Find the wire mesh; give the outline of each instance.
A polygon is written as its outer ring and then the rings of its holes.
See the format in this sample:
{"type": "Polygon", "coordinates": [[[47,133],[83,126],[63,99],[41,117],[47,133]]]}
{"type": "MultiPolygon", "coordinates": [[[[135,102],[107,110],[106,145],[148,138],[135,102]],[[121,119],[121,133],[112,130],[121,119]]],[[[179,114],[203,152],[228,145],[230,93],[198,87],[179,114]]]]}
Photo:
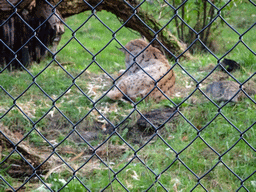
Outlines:
{"type": "MultiPolygon", "coordinates": [[[[255,27],[256,22],[241,34],[223,17],[222,12],[232,1],[225,2],[219,7],[215,5],[215,1],[205,1],[217,13],[201,30],[196,30],[189,25],[182,15],[182,10],[189,0],[183,1],[177,6],[172,3],[176,1],[139,1],[135,7],[125,0],[122,2],[131,8],[133,13],[117,30],[113,30],[98,17],[97,9],[105,0],[98,1],[94,7],[87,1],[82,2],[91,8],[91,15],[74,31],[55,11],[62,2],[61,0],[54,5],[48,1],[44,1],[52,8],[52,12],[38,27],[32,27],[23,17],[18,9],[24,1],[17,2],[6,0],[12,12],[5,21],[1,23],[0,28],[3,28],[5,24],[15,16],[19,18],[33,33],[19,49],[13,50],[1,37],[0,42],[4,48],[9,50],[13,57],[1,70],[2,75],[11,66],[14,61],[25,71],[31,80],[20,94],[13,96],[5,87],[4,82],[1,82],[1,92],[13,102],[2,114],[0,118],[2,122],[13,109],[17,109],[28,122],[29,131],[20,138],[13,139],[8,137],[6,130],[0,130],[0,135],[10,144],[11,150],[7,152],[2,151],[0,166],[8,164],[15,173],[15,161],[7,161],[14,155],[21,159],[30,171],[18,187],[11,181],[3,169],[0,173],[0,186],[8,186],[8,191],[19,191],[35,180],[42,185],[45,191],[61,191],[69,188],[75,179],[81,187],[79,191],[95,191],[91,184],[80,177],[79,171],[88,166],[93,166],[91,162],[95,159],[103,166],[93,171],[107,170],[107,182],[103,182],[101,191],[114,191],[113,184],[118,183],[124,191],[134,191],[126,181],[127,177],[132,177],[136,180],[136,172],[128,172],[136,160],[145,170],[145,174],[152,175],[151,181],[142,191],[156,190],[161,191],[178,191],[177,184],[173,184],[170,177],[168,182],[161,180],[161,176],[168,173],[177,162],[188,175],[196,181],[193,188],[185,188],[186,191],[209,191],[203,181],[212,172],[220,165],[241,183],[237,186],[237,191],[243,190],[250,191],[245,184],[248,180],[255,178],[255,146],[247,141],[247,133],[254,132],[255,121],[248,127],[241,130],[223,113],[223,109],[241,92],[250,100],[255,109],[255,99],[243,89],[245,84],[256,75],[254,71],[245,81],[240,81],[235,77],[220,62],[241,43],[255,56],[255,53],[242,38],[255,27]],[[155,35],[150,43],[157,41],[167,53],[173,56],[173,64],[169,71],[173,69],[180,69],[191,78],[195,85],[194,90],[179,103],[165,95],[166,100],[174,106],[173,113],[159,125],[155,125],[139,108],[140,104],[149,96],[153,89],[138,101],[133,101],[117,86],[117,82],[122,76],[115,78],[101,65],[97,58],[113,41],[124,47],[120,40],[116,37],[118,33],[134,16],[155,35]],[[218,18],[227,26],[238,35],[238,40],[234,46],[221,56],[217,55],[202,41],[201,36],[218,18]],[[223,69],[233,80],[239,84],[239,88],[235,94],[225,102],[218,103],[206,94],[201,85],[219,68],[223,69]],[[158,35],[169,23],[177,19],[194,33],[195,37],[181,54],[175,55],[162,44],[158,35]],[[217,65],[205,76],[201,80],[197,80],[183,65],[181,60],[184,54],[192,49],[194,45],[199,42],[207,52],[217,60],[217,65]],[[239,137],[225,152],[218,152],[201,134],[219,117],[223,117],[228,124],[239,133],[239,137]],[[96,18],[107,30],[112,33],[112,38],[96,54],[90,50],[75,36],[92,17],[96,18]],[[196,92],[200,92],[216,109],[212,118],[200,129],[189,120],[181,109],[184,104],[193,97],[196,92]],[[196,132],[196,136],[184,147],[180,150],[175,149],[171,143],[161,135],[160,130],[177,114],[196,132]],[[56,16],[72,34],[69,40],[55,52],[48,48],[38,36],[38,31],[52,16],[56,16]],[[121,121],[115,124],[101,111],[100,106],[107,93],[115,86],[131,103],[133,107],[121,121]],[[97,99],[92,99],[78,84],[79,78],[93,65],[97,65],[100,69],[112,82],[110,88],[97,99]],[[76,41],[92,58],[79,74],[70,73],[57,58],[58,54],[69,45],[69,41],[76,41]],[[50,55],[51,59],[47,61],[47,65],[36,74],[31,73],[29,68],[20,61],[18,56],[23,48],[27,46],[32,39],[36,39],[50,55]],[[138,113],[153,129],[153,133],[148,136],[146,141],[138,147],[134,147],[121,133],[121,128],[134,113],[138,113]],[[209,169],[202,174],[197,174],[187,162],[186,156],[182,157],[190,146],[197,142],[203,142],[206,146],[217,158],[209,169]],[[79,130],[78,126],[94,112],[111,127],[109,133],[100,145],[93,145],[79,130]],[[71,78],[71,84],[58,96],[52,97],[37,79],[53,65],[59,66],[63,74],[71,78]],[[237,145],[242,140],[253,152],[251,159],[250,175],[238,175],[223,158],[237,145]],[[174,156],[165,168],[161,171],[152,168],[140,154],[145,148],[157,139],[163,142],[167,148],[174,156]],[[65,114],[58,103],[69,101],[64,99],[74,86],[88,102],[89,110],[83,117],[75,121],[65,114]],[[61,140],[54,143],[41,133],[40,123],[54,110],[58,111],[61,119],[65,121],[69,130],[61,140]],[[47,99],[50,105],[40,118],[34,119],[21,107],[20,100],[33,87],[37,88],[47,99]],[[72,158],[63,158],[59,148],[65,144],[72,135],[76,135],[82,141],[83,145],[90,149],[90,155],[83,159],[82,163],[76,166],[72,165],[72,158]],[[144,4],[154,4],[156,8],[163,10],[167,9],[168,22],[158,31],[153,31],[137,13],[144,4]],[[122,167],[118,169],[114,168],[109,160],[98,154],[106,146],[106,154],[112,154],[108,144],[113,137],[118,139],[132,155],[122,167]],[[24,153],[22,146],[28,138],[32,138],[35,133],[47,144],[46,148],[50,149],[50,153],[44,157],[44,160],[35,165],[24,153]],[[53,163],[53,158],[64,166],[69,176],[57,189],[47,182],[45,174],[42,168],[48,162],[53,163]],[[168,18],[168,11],[175,13],[168,18]]],[[[157,83],[162,79],[156,80],[140,66],[136,59],[142,53],[138,53],[132,61],[154,81],[155,85],[154,89],[159,89],[163,95],[164,93],[157,83]]],[[[251,6],[256,7],[254,1],[247,1],[251,6]]],[[[52,168],[51,174],[58,165],[52,168]]],[[[143,181],[143,175],[139,178],[143,181]]],[[[185,182],[178,185],[186,185],[185,182]]],[[[182,78],[177,75],[177,79],[182,78]]],[[[51,125],[47,125],[49,130],[51,125]]],[[[175,178],[175,174],[170,176],[175,178]]]]}

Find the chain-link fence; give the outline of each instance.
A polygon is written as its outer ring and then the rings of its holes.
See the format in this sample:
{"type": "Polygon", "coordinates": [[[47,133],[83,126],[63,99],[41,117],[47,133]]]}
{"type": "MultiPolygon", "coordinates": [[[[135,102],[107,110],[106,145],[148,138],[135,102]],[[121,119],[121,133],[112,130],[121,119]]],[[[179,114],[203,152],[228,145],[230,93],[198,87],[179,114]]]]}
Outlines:
{"type": "Polygon", "coordinates": [[[113,1],[109,0],[93,1],[24,1],[1,0],[1,22],[0,29],[1,57],[0,134],[0,191],[187,191],[255,191],[256,186],[255,119],[255,82],[255,12],[256,6],[254,1],[164,1],[113,1]],[[135,65],[139,71],[146,74],[153,82],[153,87],[139,98],[132,99],[118,84],[135,65]],[[169,59],[170,67],[161,78],[155,79],[141,64],[140,58],[151,44],[158,48],[169,59]],[[108,58],[115,57],[117,62],[124,63],[124,56],[112,50],[115,44],[133,56],[132,62],[122,74],[118,76],[116,71],[122,68],[122,64],[107,62],[108,58]],[[143,33],[150,43],[136,54],[123,45],[143,33]],[[164,90],[164,86],[173,86],[170,78],[162,87],[159,82],[173,70],[177,81],[171,97],[164,90]],[[107,94],[114,89],[122,94],[123,101],[113,101],[107,98],[107,94]],[[157,102],[149,98],[155,89],[162,93],[165,100],[157,102]],[[85,11],[78,21],[74,16],[68,21],[62,18],[85,11]],[[214,44],[216,39],[224,34],[222,45],[217,48],[214,44]],[[70,52],[75,55],[72,61],[64,63],[70,52]],[[113,27],[108,25],[113,19],[120,25],[113,27]],[[187,42],[186,46],[175,38],[172,34],[187,42]],[[30,66],[31,61],[42,61],[39,65],[30,66]],[[117,19],[109,14],[100,10],[106,10],[116,14],[117,19]],[[230,55],[240,63],[227,59],[230,55]],[[47,7],[48,13],[39,10],[43,7],[47,7]],[[100,38],[109,34],[107,41],[100,38]],[[62,39],[57,48],[55,44],[59,41],[62,34],[62,39]],[[21,68],[23,71],[11,71],[15,68],[21,68]],[[82,54],[83,61],[79,61],[79,54],[82,54]],[[136,34],[136,22],[140,23],[136,34]],[[100,24],[103,30],[96,32],[100,24]],[[76,42],[69,50],[70,42],[76,42]],[[130,14],[124,19],[128,8],[130,14]],[[249,12],[249,17],[240,16],[249,12]],[[151,26],[151,21],[159,22],[151,26]],[[126,27],[134,29],[129,31],[126,27]]]}

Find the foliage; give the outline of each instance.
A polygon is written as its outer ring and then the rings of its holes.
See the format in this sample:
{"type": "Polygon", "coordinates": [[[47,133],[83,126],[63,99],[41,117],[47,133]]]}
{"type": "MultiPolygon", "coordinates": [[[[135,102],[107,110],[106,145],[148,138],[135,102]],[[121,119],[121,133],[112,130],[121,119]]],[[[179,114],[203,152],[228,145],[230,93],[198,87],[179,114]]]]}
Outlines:
{"type": "MultiPolygon", "coordinates": [[[[96,107],[112,123],[116,125],[126,117],[134,109],[132,105],[123,101],[115,102],[104,97],[99,102],[98,100],[111,85],[106,83],[111,81],[99,67],[97,63],[115,78],[120,69],[124,68],[124,55],[114,46],[120,46],[96,17],[92,17],[75,34],[67,28],[55,58],[48,57],[39,65],[34,65],[28,70],[36,77],[33,85],[25,93],[24,91],[32,82],[33,77],[26,72],[12,72],[4,71],[0,76],[1,85],[14,98],[10,97],[0,88],[0,111],[1,123],[14,131],[19,131],[24,135],[30,131],[32,127],[31,122],[15,107],[6,116],[1,117],[15,102],[34,122],[39,121],[36,125],[37,130],[52,143],[62,142],[55,150],[76,171],[74,175],[71,169],[63,163],[62,168],[54,170],[47,178],[45,174],[39,176],[55,191],[61,190],[66,191],[85,191],[84,185],[93,191],[100,191],[116,178],[131,191],[145,191],[155,180],[157,173],[159,182],[170,191],[190,191],[197,184],[198,180],[183,164],[187,165],[194,173],[201,177],[200,183],[210,191],[236,191],[241,185],[241,181],[224,166],[226,165],[240,177],[244,179],[248,178],[243,184],[250,191],[255,190],[255,174],[249,177],[252,172],[256,170],[255,159],[255,151],[245,143],[248,142],[255,149],[256,143],[255,124],[250,130],[245,130],[255,122],[255,104],[249,98],[243,98],[237,103],[226,104],[222,102],[217,104],[224,107],[219,111],[215,105],[204,99],[203,95],[197,91],[193,96],[200,99],[196,102],[193,97],[184,101],[187,96],[176,96],[171,100],[179,107],[181,115],[163,127],[158,133],[162,138],[156,136],[146,145],[142,149],[141,146],[152,136],[148,136],[141,140],[134,138],[143,138],[142,133],[130,133],[139,117],[138,113],[133,113],[117,130],[118,134],[113,135],[104,146],[109,150],[114,146],[116,150],[123,145],[127,147],[125,151],[114,156],[110,152],[101,157],[117,175],[111,171],[95,156],[84,165],[88,158],[83,152],[91,148],[85,143],[77,143],[66,137],[73,129],[69,121],[60,114],[56,107],[74,124],[86,116],[85,120],[76,126],[78,133],[80,124],[88,130],[97,123],[102,122],[100,129],[104,129],[106,122],[95,109],[87,116],[92,107],[96,107]],[[123,142],[123,138],[129,143],[133,150],[123,142]],[[62,47],[71,37],[72,39],[67,46],[62,47]],[[207,173],[217,162],[218,164],[212,171],[207,173]],[[85,45],[88,50],[83,49],[79,42],[85,45]],[[97,55],[92,63],[93,57],[89,52],[97,55]],[[216,119],[204,128],[216,115],[216,119]],[[65,149],[72,149],[71,153],[66,153],[65,149]],[[182,116],[186,117],[193,126],[188,123],[182,116]],[[44,90],[49,96],[44,95],[40,89],[44,90]],[[77,86],[69,87],[74,81],[77,86]],[[209,148],[208,143],[219,155],[209,148]],[[140,159],[135,157],[134,150],[138,150],[136,154],[140,159]],[[50,109],[54,102],[56,109],[50,109]],[[110,42],[106,49],[102,46],[110,42]],[[81,159],[73,160],[81,154],[81,159]],[[98,101],[95,105],[91,101],[98,101]],[[46,115],[44,119],[39,119],[44,115],[46,115]],[[88,97],[79,90],[81,89],[88,97]],[[234,124],[239,130],[235,129],[234,124]]],[[[192,61],[181,61],[179,64],[190,73],[193,78],[200,82],[217,63],[217,59],[208,53],[196,53],[192,61]]],[[[243,82],[256,71],[255,56],[244,45],[239,45],[228,54],[242,65],[242,69],[232,74],[238,81],[243,82]]],[[[185,74],[185,73],[177,64],[174,68],[176,76],[176,86],[196,89],[196,82],[185,74]]],[[[157,104],[150,100],[148,102],[144,101],[136,106],[137,110],[143,113],[164,107],[176,107],[171,101],[166,100],[157,104]]],[[[100,12],[96,15],[113,30],[117,30],[120,26],[115,16],[105,12],[100,12]]],[[[237,35],[226,30],[221,32],[221,36],[225,41],[224,53],[230,50],[238,39],[237,35]]],[[[91,13],[83,13],[67,19],[67,23],[74,31],[89,17],[91,13]]],[[[115,38],[123,44],[140,36],[122,27],[115,38]]],[[[39,148],[50,147],[34,130],[25,141],[39,148]]],[[[255,36],[252,32],[248,32],[243,39],[251,49],[255,50],[255,36]]],[[[102,143],[109,135],[98,134],[90,144],[95,147],[102,143]]],[[[16,179],[10,178],[5,170],[0,169],[0,174],[13,186],[20,186],[16,179]]],[[[120,183],[115,180],[105,191],[124,191],[120,183]]],[[[247,16],[253,14],[254,9],[250,9],[248,4],[244,4],[240,8],[247,16]]],[[[150,190],[164,191],[157,181],[150,190]]],[[[185,5],[184,12],[191,12],[195,5],[188,6],[189,0],[185,5]]],[[[237,18],[231,14],[229,23],[236,24],[237,18]]],[[[8,186],[0,180],[0,189],[8,190],[8,186]]],[[[184,14],[184,19],[192,22],[193,14],[186,18],[184,14]]],[[[211,82],[215,80],[216,75],[205,79],[211,82]]],[[[205,191],[202,187],[198,186],[195,191],[205,191]]],[[[245,30],[239,24],[238,30],[245,30]]],[[[2,153],[2,159],[8,154],[2,153]]],[[[254,76],[250,81],[256,82],[254,76]]],[[[41,187],[36,191],[43,191],[41,187]]],[[[233,80],[229,76],[227,80],[233,80]]],[[[220,59],[222,54],[218,53],[220,59]]],[[[148,7],[153,11],[152,6],[148,7]]],[[[220,24],[219,28],[224,29],[220,24]]]]}
{"type": "Polygon", "coordinates": [[[204,43],[202,44],[197,41],[194,45],[192,50],[190,50],[193,54],[197,51],[206,51],[205,45],[209,48],[214,51],[218,50],[218,46],[216,42],[216,38],[218,37],[221,32],[221,28],[225,23],[230,16],[230,10],[236,6],[240,6],[243,1],[239,0],[232,1],[225,5],[228,2],[225,0],[216,0],[212,1],[202,0],[191,0],[187,1],[181,0],[173,0],[169,1],[152,1],[151,5],[144,5],[144,8],[149,10],[156,17],[161,21],[163,25],[167,25],[168,29],[180,39],[188,45],[195,42],[194,41],[197,37],[204,43]],[[169,18],[172,18],[172,21],[168,25],[169,18]],[[221,15],[221,17],[218,16],[221,15]]]}

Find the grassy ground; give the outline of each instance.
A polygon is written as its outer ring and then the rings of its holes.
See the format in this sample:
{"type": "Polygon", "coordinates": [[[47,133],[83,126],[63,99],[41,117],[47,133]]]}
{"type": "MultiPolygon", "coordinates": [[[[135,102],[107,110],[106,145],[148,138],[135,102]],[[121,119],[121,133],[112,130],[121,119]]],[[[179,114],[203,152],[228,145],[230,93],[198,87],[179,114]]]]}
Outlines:
{"type": "MultiPolygon", "coordinates": [[[[255,130],[256,105],[249,99],[244,97],[237,103],[216,103],[222,107],[220,115],[217,107],[205,99],[199,91],[181,105],[180,110],[181,114],[165,126],[159,133],[161,137],[152,135],[140,139],[140,135],[132,135],[128,132],[140,116],[135,112],[116,131],[130,144],[129,148],[116,133],[102,146],[103,150],[97,154],[117,175],[112,172],[95,156],[90,160],[89,146],[83,142],[78,144],[72,137],[66,138],[67,134],[72,130],[72,125],[77,124],[77,131],[81,133],[94,130],[95,123],[99,123],[100,127],[96,139],[89,141],[94,148],[109,136],[101,133],[109,123],[100,116],[97,110],[106,116],[112,124],[116,125],[126,117],[134,108],[130,104],[122,102],[113,102],[106,98],[102,99],[94,106],[98,109],[90,112],[93,106],[92,101],[97,101],[101,96],[111,85],[111,79],[103,73],[102,69],[116,77],[119,70],[124,68],[124,56],[115,46],[121,47],[113,38],[112,31],[119,29],[121,25],[112,14],[105,12],[97,12],[98,16],[110,29],[93,17],[80,28],[76,30],[91,14],[87,12],[68,18],[66,22],[73,31],[66,27],[66,31],[58,48],[58,53],[55,61],[50,57],[46,58],[40,65],[35,64],[29,71],[37,78],[32,84],[32,78],[27,72],[21,71],[10,72],[6,71],[0,74],[1,85],[13,98],[9,96],[0,88],[0,116],[4,115],[14,102],[22,109],[27,117],[14,106],[1,120],[1,124],[14,132],[18,132],[24,136],[33,128],[32,124],[36,123],[37,130],[45,136],[52,145],[62,142],[56,150],[69,164],[73,169],[78,171],[75,178],[71,169],[64,164],[54,160],[59,158],[55,155],[49,159],[54,165],[50,172],[43,175],[44,180],[55,191],[59,190],[67,181],[72,180],[62,191],[85,191],[84,187],[80,182],[93,191],[99,191],[108,185],[114,178],[118,178],[107,189],[107,191],[125,191],[118,180],[130,191],[143,191],[150,187],[158,175],[158,181],[149,191],[164,191],[163,186],[170,191],[191,191],[201,176],[200,183],[209,191],[236,191],[241,185],[241,180],[248,179],[242,184],[250,191],[255,191],[256,183],[255,174],[250,176],[256,169],[255,139],[256,135],[255,130]],[[152,139],[145,147],[140,148],[148,139],[152,139]],[[215,116],[214,121],[204,128],[215,116]],[[63,117],[59,111],[63,113],[69,120],[63,117]],[[57,109],[52,108],[53,102],[57,109]],[[227,166],[235,173],[231,173],[227,166]],[[87,159],[88,163],[82,166],[87,159]],[[29,85],[32,86],[24,92],[29,85]],[[79,121],[86,116],[85,120],[79,121]],[[197,129],[202,131],[198,134],[197,129]],[[185,166],[189,167],[190,171],[185,166]]],[[[242,69],[232,74],[242,83],[256,71],[256,60],[254,55],[241,42],[226,56],[242,64],[242,69]]],[[[184,61],[180,63],[197,81],[201,81],[214,67],[217,62],[216,58],[206,53],[198,54],[190,61],[184,61]]],[[[255,8],[247,3],[241,3],[231,12],[227,20],[241,34],[255,22],[255,8]]],[[[196,87],[196,82],[186,75],[178,65],[174,69],[177,79],[176,86],[179,93],[172,98],[177,105],[196,87]]],[[[220,45],[215,54],[220,58],[230,50],[239,39],[238,35],[224,24],[220,34],[215,41],[220,45]]],[[[46,148],[52,148],[35,130],[24,140],[35,147],[46,148]]],[[[123,28],[116,33],[115,38],[124,45],[131,40],[140,37],[136,32],[123,28]]],[[[137,109],[144,113],[151,110],[174,105],[167,101],[163,101],[157,104],[151,101],[138,104],[137,109]]],[[[255,52],[256,46],[255,27],[244,34],[243,41],[255,52]]],[[[219,79],[226,74],[216,71],[202,82],[202,89],[211,82],[219,79]]],[[[2,168],[0,174],[13,186],[18,186],[22,182],[9,176],[2,168]]],[[[4,191],[8,186],[0,180],[0,192],[4,191]]],[[[194,191],[205,191],[199,184],[194,191]]],[[[2,159],[10,152],[3,150],[2,159]]],[[[11,158],[20,159],[19,155],[15,153],[11,158]]],[[[249,82],[255,84],[256,80],[253,76],[249,82]]],[[[252,95],[252,99],[256,100],[256,95],[252,95]]]]}

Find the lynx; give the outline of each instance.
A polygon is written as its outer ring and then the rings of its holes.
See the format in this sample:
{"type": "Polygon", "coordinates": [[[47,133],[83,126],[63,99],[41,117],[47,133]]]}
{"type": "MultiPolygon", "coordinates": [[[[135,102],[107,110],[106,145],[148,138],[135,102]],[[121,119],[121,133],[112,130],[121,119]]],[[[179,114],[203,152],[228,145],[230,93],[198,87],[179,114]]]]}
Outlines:
{"type": "Polygon", "coordinates": [[[117,82],[116,85],[125,95],[122,94],[116,87],[107,94],[108,97],[114,100],[125,99],[128,97],[132,100],[135,101],[138,96],[142,98],[148,94],[152,89],[153,91],[148,95],[156,101],[159,101],[166,98],[163,93],[168,97],[172,95],[175,82],[175,76],[173,70],[170,70],[170,66],[167,59],[165,57],[158,49],[150,45],[145,41],[140,39],[136,39],[129,42],[125,47],[120,49],[125,53],[125,62],[127,71],[123,74],[117,82]],[[161,91],[155,86],[156,85],[159,87],[161,91]]]}

